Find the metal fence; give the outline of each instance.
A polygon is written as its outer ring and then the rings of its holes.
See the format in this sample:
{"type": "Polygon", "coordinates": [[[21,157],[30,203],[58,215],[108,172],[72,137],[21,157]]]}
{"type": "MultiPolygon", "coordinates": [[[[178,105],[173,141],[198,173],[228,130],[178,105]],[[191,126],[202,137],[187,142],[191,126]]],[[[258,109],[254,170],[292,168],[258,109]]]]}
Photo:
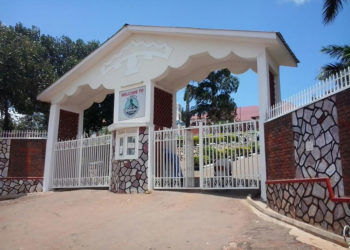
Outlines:
{"type": "Polygon", "coordinates": [[[0,131],[0,138],[7,139],[47,139],[47,131],[37,130],[13,130],[9,131],[3,130],[4,131],[0,131]]]}
{"type": "Polygon", "coordinates": [[[202,126],[186,128],[170,129],[155,131],[154,136],[154,189],[191,189],[195,188],[210,189],[258,189],[260,184],[259,149],[258,126],[257,121],[249,121],[207,126],[202,126]]]}
{"type": "Polygon", "coordinates": [[[200,132],[200,137],[204,138],[200,142],[200,154],[203,155],[203,165],[201,173],[202,189],[248,189],[252,188],[255,189],[259,188],[260,174],[259,160],[258,127],[257,121],[250,121],[248,122],[240,122],[208,126],[204,126],[200,132]]]}
{"type": "Polygon", "coordinates": [[[189,129],[183,128],[179,128],[177,129],[170,129],[158,131],[155,131],[154,150],[155,155],[154,158],[154,188],[166,188],[164,189],[174,188],[178,189],[185,188],[194,188],[194,152],[193,135],[189,129]]]}
{"type": "Polygon", "coordinates": [[[293,111],[317,101],[329,96],[333,95],[350,87],[350,67],[347,68],[332,76],[326,80],[319,82],[319,83],[308,88],[299,93],[279,102],[267,109],[266,119],[271,120],[278,117],[293,111]]]}
{"type": "Polygon", "coordinates": [[[68,188],[91,187],[105,187],[109,186],[110,178],[109,180],[111,165],[112,135],[106,135],[93,138],[84,138],[76,140],[57,142],[54,149],[54,168],[52,174],[52,188],[68,188]]]}

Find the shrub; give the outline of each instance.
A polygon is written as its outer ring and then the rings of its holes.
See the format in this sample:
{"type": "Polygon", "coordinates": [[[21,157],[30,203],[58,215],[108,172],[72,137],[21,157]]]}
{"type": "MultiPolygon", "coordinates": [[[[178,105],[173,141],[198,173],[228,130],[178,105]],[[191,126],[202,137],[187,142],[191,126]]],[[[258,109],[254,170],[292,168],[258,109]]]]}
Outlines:
{"type": "Polygon", "coordinates": [[[199,144],[199,137],[200,136],[197,135],[193,136],[194,147],[195,146],[199,144]]]}

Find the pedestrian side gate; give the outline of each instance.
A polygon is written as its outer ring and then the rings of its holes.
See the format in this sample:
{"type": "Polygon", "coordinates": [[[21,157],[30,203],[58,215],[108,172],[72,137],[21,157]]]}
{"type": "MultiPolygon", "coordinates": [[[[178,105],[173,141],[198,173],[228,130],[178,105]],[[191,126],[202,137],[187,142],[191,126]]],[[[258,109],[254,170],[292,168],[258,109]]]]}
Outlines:
{"type": "Polygon", "coordinates": [[[54,167],[52,173],[52,177],[51,184],[52,188],[70,188],[93,187],[108,187],[110,182],[110,178],[112,147],[112,136],[110,135],[98,136],[100,137],[85,138],[74,140],[58,142],[55,144],[54,153],[54,167]]]}
{"type": "Polygon", "coordinates": [[[258,189],[260,185],[259,148],[258,122],[254,120],[246,122],[239,122],[216,125],[160,130],[154,132],[154,165],[153,176],[155,189],[192,189],[196,188],[207,189],[258,189]]]}

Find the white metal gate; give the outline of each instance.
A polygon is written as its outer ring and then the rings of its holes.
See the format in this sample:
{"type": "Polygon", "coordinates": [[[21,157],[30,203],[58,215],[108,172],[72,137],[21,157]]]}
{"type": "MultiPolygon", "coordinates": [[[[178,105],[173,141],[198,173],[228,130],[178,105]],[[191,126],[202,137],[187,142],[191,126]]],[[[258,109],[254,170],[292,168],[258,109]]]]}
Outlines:
{"type": "Polygon", "coordinates": [[[110,178],[112,147],[112,136],[110,135],[98,136],[100,137],[85,138],[67,141],[57,142],[54,149],[54,168],[52,172],[52,183],[51,181],[52,188],[69,188],[92,187],[109,187],[110,178]]]}
{"type": "Polygon", "coordinates": [[[154,133],[154,186],[155,189],[191,189],[195,188],[210,189],[258,189],[260,185],[259,148],[258,122],[254,120],[246,122],[239,122],[216,125],[161,130],[154,133]]]}
{"type": "Polygon", "coordinates": [[[189,129],[181,128],[177,129],[155,131],[154,148],[154,188],[195,188],[194,152],[193,135],[189,129]]]}

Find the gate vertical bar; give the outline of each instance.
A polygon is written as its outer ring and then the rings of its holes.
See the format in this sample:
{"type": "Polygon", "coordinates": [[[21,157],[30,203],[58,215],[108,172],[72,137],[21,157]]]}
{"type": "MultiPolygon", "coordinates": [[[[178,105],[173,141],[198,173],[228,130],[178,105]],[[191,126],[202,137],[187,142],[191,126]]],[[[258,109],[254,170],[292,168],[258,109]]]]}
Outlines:
{"type": "Polygon", "coordinates": [[[199,127],[199,161],[200,177],[200,188],[203,188],[203,129],[202,122],[200,122],[199,127]]]}
{"type": "Polygon", "coordinates": [[[83,144],[83,140],[81,137],[77,142],[79,150],[79,154],[78,167],[79,171],[78,172],[78,186],[81,186],[81,173],[82,157],[83,144]]]}
{"type": "Polygon", "coordinates": [[[113,132],[111,136],[110,135],[109,144],[109,164],[107,166],[109,167],[108,171],[108,175],[109,177],[107,182],[109,186],[109,190],[111,187],[111,185],[109,185],[113,182],[111,182],[112,166],[112,161],[114,160],[113,157],[113,145],[117,144],[116,143],[115,140],[116,136],[116,132],[113,132]]]}
{"type": "Polygon", "coordinates": [[[149,134],[148,139],[149,140],[148,145],[149,158],[148,169],[148,190],[152,190],[153,188],[154,183],[155,163],[155,159],[154,154],[155,156],[156,145],[154,135],[155,137],[154,129],[154,125],[152,124],[147,128],[149,129],[148,134],[149,134]]]}

